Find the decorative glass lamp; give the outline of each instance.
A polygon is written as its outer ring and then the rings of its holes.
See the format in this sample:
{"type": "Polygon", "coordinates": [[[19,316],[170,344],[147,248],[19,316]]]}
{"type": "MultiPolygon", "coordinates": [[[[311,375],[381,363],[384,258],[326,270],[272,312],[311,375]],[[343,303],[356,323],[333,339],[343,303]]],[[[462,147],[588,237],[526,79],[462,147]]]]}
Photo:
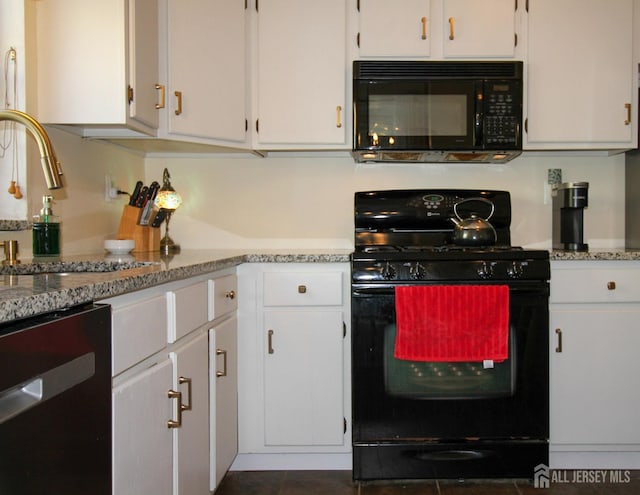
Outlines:
{"type": "Polygon", "coordinates": [[[166,211],[166,221],[165,234],[160,243],[160,249],[162,254],[170,254],[180,252],[180,246],[173,241],[169,235],[169,224],[171,216],[176,209],[181,205],[182,201],[181,197],[170,184],[170,176],[166,167],[163,173],[163,184],[156,196],[155,203],[157,207],[166,211]]]}

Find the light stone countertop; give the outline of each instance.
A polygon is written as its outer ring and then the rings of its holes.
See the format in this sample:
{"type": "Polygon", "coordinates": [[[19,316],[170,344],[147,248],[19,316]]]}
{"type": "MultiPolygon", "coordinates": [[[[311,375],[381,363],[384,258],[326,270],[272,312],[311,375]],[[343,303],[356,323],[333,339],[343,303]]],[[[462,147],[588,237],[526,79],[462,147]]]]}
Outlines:
{"type": "MultiPolygon", "coordinates": [[[[263,250],[248,254],[246,250],[188,250],[169,258],[162,258],[159,253],[148,253],[120,258],[100,255],[62,257],[58,260],[43,259],[23,260],[16,266],[4,266],[0,268],[0,323],[28,317],[79,304],[95,301],[173,281],[230,268],[245,263],[350,262],[350,250],[279,250],[263,250]]],[[[550,251],[550,260],[640,260],[640,250],[627,250],[621,249],[583,252],[550,251]]]]}
{"type": "Polygon", "coordinates": [[[116,257],[100,255],[63,257],[56,259],[21,260],[20,265],[0,267],[0,323],[28,317],[56,310],[166,283],[233,267],[243,263],[270,262],[298,263],[303,262],[349,262],[350,250],[326,250],[322,252],[313,252],[301,250],[262,252],[258,254],[248,254],[244,251],[224,250],[200,250],[196,251],[184,251],[169,258],[162,258],[159,253],[147,253],[124,257],[116,257]]]}
{"type": "Polygon", "coordinates": [[[640,250],[636,249],[604,249],[602,250],[592,250],[585,252],[578,252],[554,250],[550,251],[550,260],[555,261],[563,260],[586,261],[618,261],[622,260],[626,261],[633,260],[640,260],[640,250]]]}

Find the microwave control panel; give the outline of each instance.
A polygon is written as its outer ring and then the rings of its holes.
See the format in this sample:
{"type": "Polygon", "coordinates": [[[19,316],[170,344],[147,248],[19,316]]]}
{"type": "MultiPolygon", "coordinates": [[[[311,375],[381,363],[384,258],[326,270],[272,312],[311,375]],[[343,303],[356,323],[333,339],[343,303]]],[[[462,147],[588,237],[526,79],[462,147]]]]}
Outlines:
{"type": "Polygon", "coordinates": [[[484,145],[494,145],[513,146],[517,145],[520,132],[521,113],[520,102],[521,101],[519,84],[512,81],[485,81],[483,98],[484,110],[484,145]]]}

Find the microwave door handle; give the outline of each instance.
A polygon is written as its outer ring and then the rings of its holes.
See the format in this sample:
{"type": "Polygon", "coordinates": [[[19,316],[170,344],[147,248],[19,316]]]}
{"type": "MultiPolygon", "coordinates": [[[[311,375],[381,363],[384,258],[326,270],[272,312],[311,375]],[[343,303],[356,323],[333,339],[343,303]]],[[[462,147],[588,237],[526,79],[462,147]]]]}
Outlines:
{"type": "Polygon", "coordinates": [[[474,120],[475,118],[474,127],[474,144],[475,148],[481,148],[483,145],[483,116],[482,111],[476,110],[474,120]]]}

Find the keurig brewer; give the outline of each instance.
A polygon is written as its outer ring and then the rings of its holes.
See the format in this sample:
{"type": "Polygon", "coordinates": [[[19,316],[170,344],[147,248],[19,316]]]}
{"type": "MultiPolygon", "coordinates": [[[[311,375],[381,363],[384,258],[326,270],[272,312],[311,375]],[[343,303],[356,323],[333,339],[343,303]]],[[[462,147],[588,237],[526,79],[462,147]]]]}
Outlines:
{"type": "Polygon", "coordinates": [[[553,189],[552,198],[553,215],[552,236],[552,245],[554,249],[569,251],[588,251],[588,245],[583,242],[584,227],[583,224],[583,211],[588,205],[588,182],[573,182],[559,184],[553,189]]]}

